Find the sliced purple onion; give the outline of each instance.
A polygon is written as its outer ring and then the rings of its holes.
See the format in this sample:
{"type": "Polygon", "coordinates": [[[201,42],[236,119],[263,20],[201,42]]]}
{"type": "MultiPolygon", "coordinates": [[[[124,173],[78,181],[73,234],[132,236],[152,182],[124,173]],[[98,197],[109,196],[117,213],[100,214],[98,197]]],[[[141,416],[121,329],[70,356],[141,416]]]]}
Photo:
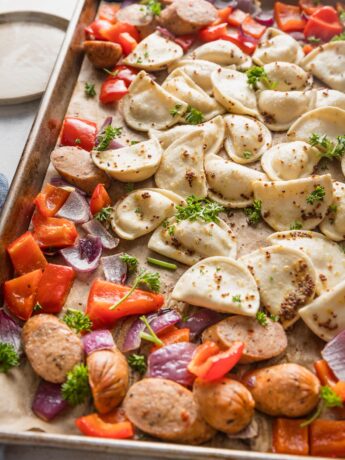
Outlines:
{"type": "Polygon", "coordinates": [[[189,328],[191,337],[193,339],[205,330],[206,328],[211,326],[222,320],[224,317],[224,315],[215,311],[204,308],[199,308],[198,310],[190,314],[187,320],[179,322],[179,328],[189,328]]]}
{"type": "Polygon", "coordinates": [[[120,241],[118,238],[114,238],[97,219],[93,219],[88,222],[83,224],[82,227],[87,233],[93,236],[100,237],[103,248],[110,249],[115,249],[118,245],[120,241]]]}
{"type": "Polygon", "coordinates": [[[6,343],[12,345],[16,352],[20,354],[22,349],[21,344],[21,334],[22,328],[2,309],[0,309],[0,342],[6,343]]]}
{"type": "Polygon", "coordinates": [[[180,321],[181,317],[176,311],[172,310],[165,310],[167,311],[162,310],[163,313],[152,319],[153,320],[149,323],[154,332],[157,334],[161,332],[165,329],[174,325],[180,321]]]}
{"type": "Polygon", "coordinates": [[[297,31],[292,31],[294,32],[289,32],[289,35],[294,38],[294,39],[298,41],[303,41],[304,43],[305,39],[305,36],[303,32],[297,31]]]}
{"type": "Polygon", "coordinates": [[[114,139],[112,140],[111,140],[107,148],[109,150],[114,150],[119,149],[124,147],[126,146],[115,139],[114,139]]]}
{"type": "Polygon", "coordinates": [[[255,15],[254,19],[260,24],[268,27],[273,26],[274,22],[274,14],[273,10],[267,10],[265,11],[259,12],[259,13],[255,15]]]}
{"type": "Polygon", "coordinates": [[[235,9],[238,5],[238,1],[236,0],[206,0],[213,4],[216,8],[221,9],[225,8],[230,6],[231,7],[235,9]]]}
{"type": "Polygon", "coordinates": [[[321,352],[322,357],[326,360],[329,366],[335,375],[339,380],[344,381],[345,379],[345,329],[337,335],[325,346],[321,352]]]}
{"type": "Polygon", "coordinates": [[[111,125],[112,123],[113,118],[114,117],[110,116],[105,119],[98,132],[95,141],[95,146],[97,147],[100,141],[100,138],[104,131],[106,127],[111,125]]]}
{"type": "Polygon", "coordinates": [[[145,329],[145,325],[142,321],[137,318],[131,325],[126,335],[121,351],[125,353],[131,351],[135,350],[139,348],[141,344],[141,340],[140,333],[144,331],[145,329]]]}
{"type": "Polygon", "coordinates": [[[120,258],[120,253],[115,255],[107,256],[101,258],[101,262],[106,280],[114,283],[121,284],[125,284],[127,278],[127,274],[128,268],[126,263],[120,258]]]}
{"type": "Polygon", "coordinates": [[[113,337],[109,330],[99,330],[88,333],[84,336],[82,340],[83,340],[84,352],[88,355],[95,351],[107,349],[112,349],[115,345],[113,337]]]}
{"type": "Polygon", "coordinates": [[[90,218],[90,212],[89,205],[86,199],[80,193],[76,191],[72,191],[67,199],[63,205],[56,214],[56,216],[68,219],[77,224],[86,223],[90,218]]]}
{"type": "Polygon", "coordinates": [[[48,382],[42,380],[39,385],[36,392],[32,406],[33,412],[40,418],[45,421],[49,421],[53,419],[69,406],[68,405],[67,401],[63,399],[61,389],[61,385],[48,382]]]}
{"type": "Polygon", "coordinates": [[[259,434],[259,426],[257,420],[253,419],[252,420],[249,424],[249,425],[239,432],[234,434],[227,434],[228,438],[233,439],[240,439],[245,440],[252,439],[256,438],[259,434]]]}
{"type": "Polygon", "coordinates": [[[134,4],[135,3],[137,3],[137,0],[123,0],[121,3],[121,9],[122,9],[134,4]]]}
{"type": "Polygon", "coordinates": [[[88,273],[94,271],[98,267],[100,258],[102,253],[102,246],[100,238],[89,235],[84,238],[78,240],[74,246],[65,248],[60,250],[60,252],[63,257],[68,265],[69,265],[79,273],[88,273]]]}
{"type": "Polygon", "coordinates": [[[50,179],[50,184],[55,186],[56,187],[71,189],[73,189],[80,193],[80,194],[84,196],[88,195],[82,190],[70,184],[59,176],[55,176],[50,179]]]}
{"type": "Polygon", "coordinates": [[[176,36],[172,33],[167,29],[163,27],[159,26],[157,26],[156,29],[164,38],[174,41],[176,37],[174,37],[176,36]]]}
{"type": "Polygon", "coordinates": [[[148,368],[147,377],[162,378],[172,380],[182,385],[190,386],[193,384],[195,377],[187,368],[191,360],[197,345],[187,342],[183,342],[174,344],[167,345],[155,351],[149,355],[148,362],[148,368]]]}

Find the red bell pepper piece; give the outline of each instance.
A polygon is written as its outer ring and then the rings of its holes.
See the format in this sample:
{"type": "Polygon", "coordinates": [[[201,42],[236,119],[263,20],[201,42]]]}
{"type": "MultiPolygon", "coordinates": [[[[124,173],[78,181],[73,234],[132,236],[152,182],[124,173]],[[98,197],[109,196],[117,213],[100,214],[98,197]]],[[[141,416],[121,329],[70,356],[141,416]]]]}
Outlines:
{"type": "Polygon", "coordinates": [[[65,117],[62,128],[61,136],[60,141],[62,145],[67,146],[77,146],[82,148],[90,152],[94,147],[97,133],[97,126],[94,122],[76,117],[65,117]]]}
{"type": "Polygon", "coordinates": [[[69,196],[70,192],[62,188],[56,187],[48,183],[44,186],[44,190],[37,195],[34,201],[39,211],[43,216],[50,217],[54,216],[56,213],[62,206],[69,196]]]}
{"type": "Polygon", "coordinates": [[[288,419],[278,418],[274,420],[272,438],[272,449],[274,453],[290,454],[295,455],[309,455],[309,450],[308,427],[300,427],[303,420],[297,419],[288,419]]]}
{"type": "Polygon", "coordinates": [[[168,330],[164,330],[163,332],[158,334],[158,336],[163,343],[165,345],[159,346],[161,345],[154,345],[151,349],[150,351],[151,353],[164,346],[177,343],[184,342],[189,342],[190,340],[190,330],[187,328],[178,329],[174,327],[169,327],[168,330]]]}
{"type": "Polygon", "coordinates": [[[68,219],[51,217],[45,217],[36,212],[34,215],[32,220],[34,229],[33,236],[41,248],[61,248],[73,245],[78,235],[76,228],[73,222],[69,221],[68,219]]]}
{"type": "Polygon", "coordinates": [[[25,321],[31,317],[36,301],[37,289],[42,275],[42,271],[40,268],[29,273],[5,282],[4,285],[4,296],[5,302],[11,312],[17,317],[25,321]]]}
{"type": "Polygon", "coordinates": [[[98,15],[98,19],[108,21],[112,23],[116,23],[117,22],[116,15],[120,8],[120,4],[116,3],[108,4],[110,3],[102,3],[99,9],[98,15]]]}
{"type": "Polygon", "coordinates": [[[311,15],[304,29],[304,35],[307,37],[313,36],[314,37],[319,38],[326,42],[330,40],[334,36],[341,33],[343,29],[338,16],[337,11],[333,7],[329,6],[324,6],[311,15]]]}
{"type": "Polygon", "coordinates": [[[90,290],[88,299],[86,312],[92,321],[95,329],[104,328],[113,328],[118,319],[126,316],[144,314],[160,309],[164,302],[164,297],[160,294],[156,294],[138,289],[134,289],[136,290],[114,310],[109,310],[109,308],[128,293],[130,287],[109,282],[98,279],[93,282],[90,290]]]}
{"type": "Polygon", "coordinates": [[[312,50],[313,52],[314,47],[310,44],[305,44],[303,47],[303,51],[305,55],[309,54],[312,50]]]}
{"type": "Polygon", "coordinates": [[[104,104],[112,103],[119,101],[122,97],[128,93],[128,89],[125,81],[117,78],[109,78],[104,81],[101,88],[100,97],[100,101],[104,104]]]}
{"type": "Polygon", "coordinates": [[[243,52],[249,55],[253,54],[257,46],[257,42],[254,38],[250,37],[247,37],[242,34],[238,33],[237,31],[233,32],[229,31],[226,35],[222,35],[221,39],[230,41],[240,48],[243,52]]]}
{"type": "Polygon", "coordinates": [[[111,205],[111,199],[103,184],[98,184],[95,188],[92,194],[90,202],[90,209],[92,214],[94,215],[97,213],[102,210],[102,208],[106,207],[111,205]]]}
{"type": "Polygon", "coordinates": [[[110,79],[114,78],[124,81],[127,87],[129,87],[129,86],[135,78],[138,72],[138,70],[128,66],[124,65],[117,65],[114,69],[113,71],[116,75],[116,77],[108,77],[108,80],[112,80],[110,79]]]}
{"type": "Polygon", "coordinates": [[[295,31],[302,31],[306,25],[306,21],[301,15],[301,11],[299,6],[291,5],[286,4],[281,2],[275,2],[274,7],[275,19],[279,28],[284,32],[295,31]]]}
{"type": "Polygon", "coordinates": [[[229,6],[222,9],[218,10],[217,15],[218,13],[218,18],[223,22],[227,21],[230,14],[232,13],[233,9],[231,6],[229,6]]]}
{"type": "Polygon", "coordinates": [[[244,20],[241,25],[242,31],[246,34],[258,39],[262,36],[266,29],[266,27],[265,26],[260,24],[256,21],[251,16],[247,16],[244,20]]]}
{"type": "Polygon", "coordinates": [[[185,53],[189,50],[195,41],[196,40],[196,36],[193,34],[184,34],[186,35],[182,35],[175,37],[174,41],[179,45],[180,45],[185,53]]]}
{"type": "Polygon", "coordinates": [[[111,27],[106,29],[104,32],[104,36],[105,36],[107,40],[114,42],[119,43],[119,38],[120,34],[124,33],[128,33],[137,43],[140,41],[140,35],[138,31],[135,26],[132,25],[127,23],[118,22],[115,24],[111,25],[111,27]]]}
{"type": "Polygon", "coordinates": [[[328,364],[325,360],[319,360],[314,363],[314,368],[317,376],[323,386],[328,386],[332,388],[334,387],[338,380],[331,369],[328,364]]]}
{"type": "Polygon", "coordinates": [[[132,438],[134,435],[134,431],[132,423],[128,421],[115,422],[109,421],[109,416],[95,413],[80,417],[74,421],[78,429],[85,435],[95,437],[115,439],[123,439],[132,438]]]}
{"type": "Polygon", "coordinates": [[[308,16],[312,15],[315,12],[323,6],[321,5],[316,5],[316,2],[312,0],[299,0],[299,5],[303,12],[308,16]]]}
{"type": "Polygon", "coordinates": [[[97,40],[108,40],[106,36],[105,35],[105,31],[111,28],[113,24],[110,21],[106,20],[99,18],[101,19],[97,19],[84,29],[85,34],[88,39],[97,40]]]}
{"type": "Polygon", "coordinates": [[[238,362],[242,355],[244,347],[244,342],[235,341],[228,350],[222,351],[214,342],[206,341],[196,349],[192,360],[188,366],[188,370],[195,375],[200,378],[207,381],[213,381],[221,378],[231,370],[238,362]]]}
{"type": "Polygon", "coordinates": [[[249,14],[239,9],[234,9],[228,17],[227,20],[230,25],[234,27],[239,27],[247,17],[248,15],[249,14]]]}
{"type": "Polygon", "coordinates": [[[310,426],[310,453],[312,456],[325,457],[330,457],[335,458],[339,457],[343,458],[345,455],[345,421],[327,420],[317,419],[310,426]]]}
{"type": "Polygon", "coordinates": [[[204,42],[209,42],[220,39],[225,35],[227,34],[227,23],[220,23],[222,24],[208,26],[208,27],[201,29],[198,34],[200,40],[204,42]]]}
{"type": "Polygon", "coordinates": [[[121,45],[123,53],[127,56],[128,55],[132,52],[133,52],[136,47],[139,43],[127,32],[122,32],[124,33],[120,33],[117,39],[117,43],[121,45]]]}
{"type": "Polygon", "coordinates": [[[39,268],[42,269],[47,265],[46,259],[39,246],[33,237],[31,233],[28,231],[22,235],[10,244],[7,248],[9,254],[16,273],[20,275],[30,272],[39,268]]]}
{"type": "Polygon", "coordinates": [[[62,309],[72,286],[75,276],[74,270],[70,267],[52,264],[48,264],[44,271],[38,287],[37,296],[37,302],[41,305],[43,313],[59,313],[62,309]]]}

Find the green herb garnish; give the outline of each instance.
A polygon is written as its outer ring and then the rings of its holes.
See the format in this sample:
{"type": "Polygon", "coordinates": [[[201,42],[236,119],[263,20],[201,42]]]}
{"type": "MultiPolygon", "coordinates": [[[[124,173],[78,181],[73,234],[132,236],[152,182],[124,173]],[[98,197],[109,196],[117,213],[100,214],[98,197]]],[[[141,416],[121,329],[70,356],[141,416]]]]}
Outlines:
{"type": "Polygon", "coordinates": [[[268,77],[266,72],[264,68],[259,66],[254,66],[252,67],[246,71],[248,85],[252,87],[254,89],[258,89],[258,83],[261,82],[266,88],[270,89],[274,89],[278,86],[278,82],[272,82],[268,77]]]}
{"type": "Polygon", "coordinates": [[[127,360],[130,367],[141,375],[143,375],[146,373],[147,367],[146,359],[144,355],[135,354],[131,354],[133,355],[128,356],[127,360]]]}
{"type": "Polygon", "coordinates": [[[12,367],[17,367],[20,363],[19,356],[14,347],[11,343],[0,342],[0,373],[5,373],[9,371],[12,367]]]}
{"type": "Polygon", "coordinates": [[[131,140],[130,143],[130,145],[135,145],[139,143],[139,141],[133,140],[131,140]]]}
{"type": "Polygon", "coordinates": [[[174,117],[181,114],[179,113],[181,112],[179,112],[182,106],[181,104],[176,104],[173,109],[170,110],[170,114],[173,118],[174,117]]]}
{"type": "Polygon", "coordinates": [[[81,139],[80,138],[76,138],[75,140],[75,144],[79,145],[80,143],[81,145],[81,139]]]}
{"type": "Polygon", "coordinates": [[[113,209],[110,205],[109,207],[105,207],[101,209],[102,210],[95,214],[94,218],[100,222],[107,222],[110,218],[113,211],[113,209]]]}
{"type": "Polygon", "coordinates": [[[335,214],[337,211],[338,206],[335,204],[331,204],[333,205],[330,205],[328,209],[329,213],[335,214]]]}
{"type": "Polygon", "coordinates": [[[163,268],[171,270],[175,270],[177,269],[177,265],[170,263],[157,259],[149,257],[148,256],[147,261],[148,263],[163,268]]]}
{"type": "Polygon", "coordinates": [[[99,151],[103,151],[107,149],[111,141],[117,137],[121,135],[123,127],[118,127],[116,128],[109,125],[105,127],[105,129],[98,136],[98,144],[96,148],[93,150],[99,151]]]}
{"type": "Polygon", "coordinates": [[[133,191],[134,189],[134,184],[132,183],[126,183],[125,185],[125,189],[126,193],[129,193],[133,191]]]}
{"type": "Polygon", "coordinates": [[[162,9],[162,5],[159,1],[155,0],[142,0],[141,3],[142,4],[146,6],[146,7],[153,16],[159,16],[161,13],[162,9]]]}
{"type": "Polygon", "coordinates": [[[250,159],[253,155],[254,154],[250,151],[248,150],[244,150],[246,151],[243,151],[243,157],[246,159],[250,159]]]}
{"type": "Polygon", "coordinates": [[[92,98],[96,96],[95,85],[95,84],[90,83],[86,82],[84,88],[85,95],[90,98],[92,98]]]}
{"type": "Polygon", "coordinates": [[[92,326],[92,322],[87,314],[86,314],[81,311],[74,309],[68,309],[63,317],[63,321],[73,330],[78,333],[83,332],[87,332],[91,331],[92,326]]]}
{"type": "Polygon", "coordinates": [[[63,399],[73,406],[75,406],[82,403],[91,395],[88,378],[88,371],[87,367],[83,364],[77,364],[71,371],[67,373],[67,378],[65,383],[61,387],[63,399]]]}
{"type": "Polygon", "coordinates": [[[187,204],[185,206],[181,205],[177,205],[176,208],[177,212],[175,216],[177,222],[178,221],[187,220],[194,221],[198,219],[202,220],[205,222],[213,222],[218,223],[219,221],[218,214],[224,211],[224,207],[214,202],[207,198],[198,198],[193,195],[186,199],[187,204]]]}
{"type": "Polygon", "coordinates": [[[345,39],[345,32],[342,32],[341,34],[333,36],[333,39],[332,37],[331,42],[334,41],[344,41],[345,39]]]}
{"type": "Polygon", "coordinates": [[[164,344],[157,336],[151,327],[146,317],[144,315],[139,318],[144,324],[149,332],[142,331],[140,334],[140,338],[144,340],[148,341],[160,346],[163,346],[164,344]]]}
{"type": "Polygon", "coordinates": [[[119,72],[119,70],[118,69],[114,71],[109,71],[108,69],[104,68],[103,67],[103,71],[104,71],[109,75],[113,77],[117,77],[117,76],[119,72]]]}
{"type": "Polygon", "coordinates": [[[136,272],[138,267],[139,262],[137,258],[126,253],[124,253],[119,256],[120,259],[127,264],[127,267],[129,274],[132,274],[136,272]]]}
{"type": "Polygon", "coordinates": [[[341,397],[336,394],[329,386],[322,386],[320,392],[320,396],[321,400],[316,411],[310,418],[303,422],[300,426],[302,427],[306,427],[319,417],[325,408],[342,407],[343,403],[341,397]]]}
{"type": "Polygon", "coordinates": [[[34,312],[39,312],[43,310],[43,307],[37,302],[33,309],[34,312]]]}
{"type": "Polygon", "coordinates": [[[267,326],[268,322],[267,315],[262,311],[258,311],[256,315],[256,319],[260,325],[264,327],[267,326]]]}
{"type": "Polygon", "coordinates": [[[190,124],[195,125],[199,124],[203,122],[204,116],[202,112],[196,109],[191,106],[188,106],[185,116],[185,121],[190,124]]]}
{"type": "Polygon", "coordinates": [[[151,291],[157,293],[160,289],[160,277],[159,273],[154,273],[146,271],[142,271],[136,278],[131,289],[127,293],[127,294],[114,304],[108,308],[110,310],[114,310],[130,296],[139,285],[144,285],[151,291]]]}
{"type": "Polygon", "coordinates": [[[232,297],[232,302],[237,303],[239,303],[240,305],[241,301],[241,295],[236,295],[232,297]]]}
{"type": "Polygon", "coordinates": [[[321,157],[327,158],[331,160],[336,159],[340,159],[344,155],[345,151],[345,135],[341,136],[337,136],[337,142],[335,143],[329,139],[326,135],[321,135],[314,133],[310,136],[308,143],[312,146],[315,147],[320,151],[321,157]]]}
{"type": "Polygon", "coordinates": [[[290,230],[299,230],[303,228],[303,226],[301,222],[299,221],[294,221],[290,226],[290,230]]]}
{"type": "Polygon", "coordinates": [[[262,217],[261,214],[262,204],[261,200],[254,200],[252,205],[246,208],[244,208],[244,212],[247,217],[247,220],[250,225],[255,226],[259,223],[262,217]]]}
{"type": "Polygon", "coordinates": [[[315,187],[314,191],[309,194],[306,199],[307,203],[312,205],[316,201],[322,201],[324,198],[326,194],[325,189],[323,186],[319,185],[315,187]]]}
{"type": "Polygon", "coordinates": [[[308,38],[307,36],[307,41],[310,43],[318,43],[322,40],[321,39],[314,36],[309,36],[308,38]]]}

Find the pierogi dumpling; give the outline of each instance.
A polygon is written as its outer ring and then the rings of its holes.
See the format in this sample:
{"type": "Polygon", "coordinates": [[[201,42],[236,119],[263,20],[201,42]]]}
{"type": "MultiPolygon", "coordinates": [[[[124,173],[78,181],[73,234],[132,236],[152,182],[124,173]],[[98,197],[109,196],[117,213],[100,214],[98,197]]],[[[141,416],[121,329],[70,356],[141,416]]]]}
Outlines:
{"type": "Polygon", "coordinates": [[[202,45],[194,50],[189,57],[193,59],[209,61],[222,66],[229,66],[233,65],[240,70],[245,70],[249,68],[252,62],[251,58],[247,55],[237,46],[229,41],[220,39],[202,45]]]}
{"type": "Polygon", "coordinates": [[[188,220],[176,221],[175,217],[171,217],[162,225],[156,229],[148,243],[148,248],[160,254],[178,261],[187,265],[192,265],[204,258],[215,256],[226,256],[235,258],[237,251],[236,238],[227,224],[219,218],[219,223],[211,222],[205,222],[201,220],[190,221],[188,220]]]}
{"type": "Polygon", "coordinates": [[[201,59],[182,59],[169,66],[169,72],[177,68],[179,68],[193,80],[195,84],[202,88],[205,92],[212,96],[213,93],[213,87],[211,77],[212,72],[220,68],[220,66],[210,61],[205,60],[201,59]]]}
{"type": "Polygon", "coordinates": [[[315,108],[332,106],[333,107],[337,107],[345,111],[345,94],[340,91],[328,89],[321,89],[316,91],[315,108]]]}
{"type": "MultiPolygon", "coordinates": [[[[263,67],[268,79],[274,86],[273,90],[280,91],[302,91],[312,86],[313,80],[312,76],[298,65],[294,63],[281,61],[282,62],[272,62],[264,65],[263,67]]],[[[265,85],[260,82],[258,84],[260,90],[266,89],[265,85]]]]}
{"type": "Polygon", "coordinates": [[[272,137],[270,132],[262,122],[249,117],[238,115],[228,115],[224,117],[227,129],[227,135],[225,141],[225,149],[229,157],[234,161],[241,164],[245,164],[254,162],[260,158],[264,151],[270,147],[272,143],[272,137]]]}
{"type": "Polygon", "coordinates": [[[113,229],[119,237],[128,240],[133,240],[154,230],[166,219],[175,214],[177,205],[184,205],[185,201],[181,197],[170,191],[162,189],[149,189],[139,189],[132,192],[127,196],[116,203],[111,220],[111,225],[113,229]]]}
{"type": "Polygon", "coordinates": [[[253,201],[253,182],[259,180],[267,180],[267,176],[260,172],[224,159],[222,157],[214,155],[208,155],[205,161],[205,170],[209,188],[208,195],[210,198],[226,207],[237,208],[242,208],[250,205],[253,201]]]}
{"type": "Polygon", "coordinates": [[[125,58],[123,62],[127,65],[149,71],[157,71],[165,68],[170,64],[183,56],[183,49],[173,41],[162,36],[159,32],[155,32],[145,38],[135,47],[134,51],[125,58]]]}
{"type": "Polygon", "coordinates": [[[274,246],[264,247],[242,257],[240,261],[246,264],[256,281],[260,294],[261,303],[271,314],[279,316],[284,327],[288,327],[299,319],[298,310],[306,305],[314,298],[316,285],[316,273],[312,263],[308,256],[300,250],[285,247],[278,245],[272,245],[274,246]]]}
{"type": "Polygon", "coordinates": [[[165,129],[170,127],[181,121],[185,112],[186,112],[189,105],[166,91],[149,77],[143,70],[136,77],[134,81],[130,85],[128,94],[123,98],[123,114],[126,124],[132,128],[139,131],[147,131],[152,128],[159,129],[165,129]],[[178,114],[172,115],[172,111],[178,106],[178,114]]]}
{"type": "Polygon", "coordinates": [[[327,212],[329,206],[333,200],[332,178],[328,173],[327,175],[317,176],[286,181],[275,181],[271,182],[259,181],[254,181],[253,184],[254,195],[255,199],[261,201],[261,213],[263,218],[274,230],[279,231],[288,230],[297,224],[307,230],[315,228],[324,218],[327,212]]]}
{"type": "Polygon", "coordinates": [[[321,232],[329,238],[334,241],[341,241],[345,240],[345,183],[337,182],[333,183],[334,194],[334,198],[325,218],[320,224],[320,228],[321,232]]]}
{"type": "Polygon", "coordinates": [[[297,63],[298,64],[304,55],[302,48],[296,40],[289,35],[275,28],[268,28],[262,37],[259,44],[252,57],[254,62],[261,66],[273,62],[281,61],[293,63],[297,63]]]}
{"type": "Polygon", "coordinates": [[[203,260],[194,265],[185,272],[177,282],[172,293],[172,298],[190,304],[229,314],[238,314],[248,316],[255,316],[259,308],[260,303],[258,290],[254,279],[245,264],[228,257],[215,256],[203,260]]]}
{"type": "Polygon", "coordinates": [[[289,142],[277,144],[265,151],[261,159],[261,165],[268,177],[272,180],[289,180],[307,177],[313,174],[315,168],[321,157],[319,151],[306,142],[300,141],[295,141],[293,142],[289,142]]]}

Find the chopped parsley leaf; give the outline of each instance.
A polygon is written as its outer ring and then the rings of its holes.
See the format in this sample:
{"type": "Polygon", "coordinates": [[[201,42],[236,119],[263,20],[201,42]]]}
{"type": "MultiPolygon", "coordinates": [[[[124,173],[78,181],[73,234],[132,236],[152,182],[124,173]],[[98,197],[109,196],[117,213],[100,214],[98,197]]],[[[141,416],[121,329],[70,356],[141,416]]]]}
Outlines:
{"type": "Polygon", "coordinates": [[[323,186],[319,185],[317,186],[316,186],[314,191],[310,193],[306,199],[307,203],[312,205],[314,202],[323,200],[326,194],[325,189],[323,186]]]}
{"type": "Polygon", "coordinates": [[[258,83],[260,82],[268,89],[275,89],[277,86],[278,82],[272,82],[268,77],[266,72],[264,68],[259,66],[254,66],[252,67],[246,71],[248,85],[252,87],[254,89],[258,89],[258,83]]]}
{"type": "Polygon", "coordinates": [[[303,226],[301,222],[299,221],[294,221],[290,226],[290,230],[298,230],[303,228],[303,226]]]}
{"type": "Polygon", "coordinates": [[[181,104],[176,104],[173,109],[170,110],[170,114],[173,118],[174,117],[178,115],[180,115],[179,111],[181,108],[182,107],[181,104]]]}
{"type": "Polygon", "coordinates": [[[190,124],[195,125],[199,124],[203,122],[204,116],[202,112],[196,109],[191,106],[188,106],[185,116],[185,121],[190,124]]]}
{"type": "Polygon", "coordinates": [[[260,222],[262,217],[261,214],[262,203],[261,200],[254,200],[252,206],[245,208],[244,207],[244,212],[247,217],[247,222],[248,220],[249,225],[255,226],[260,222]]]}
{"type": "Polygon", "coordinates": [[[194,221],[198,219],[202,220],[205,222],[213,222],[218,223],[219,221],[218,214],[224,210],[223,206],[216,203],[207,198],[198,198],[193,195],[186,198],[187,206],[180,205],[176,206],[177,212],[175,217],[177,222],[184,220],[194,221]]]}
{"type": "Polygon", "coordinates": [[[90,98],[92,98],[96,96],[95,85],[95,84],[90,83],[86,82],[84,88],[85,95],[90,98]]]}

